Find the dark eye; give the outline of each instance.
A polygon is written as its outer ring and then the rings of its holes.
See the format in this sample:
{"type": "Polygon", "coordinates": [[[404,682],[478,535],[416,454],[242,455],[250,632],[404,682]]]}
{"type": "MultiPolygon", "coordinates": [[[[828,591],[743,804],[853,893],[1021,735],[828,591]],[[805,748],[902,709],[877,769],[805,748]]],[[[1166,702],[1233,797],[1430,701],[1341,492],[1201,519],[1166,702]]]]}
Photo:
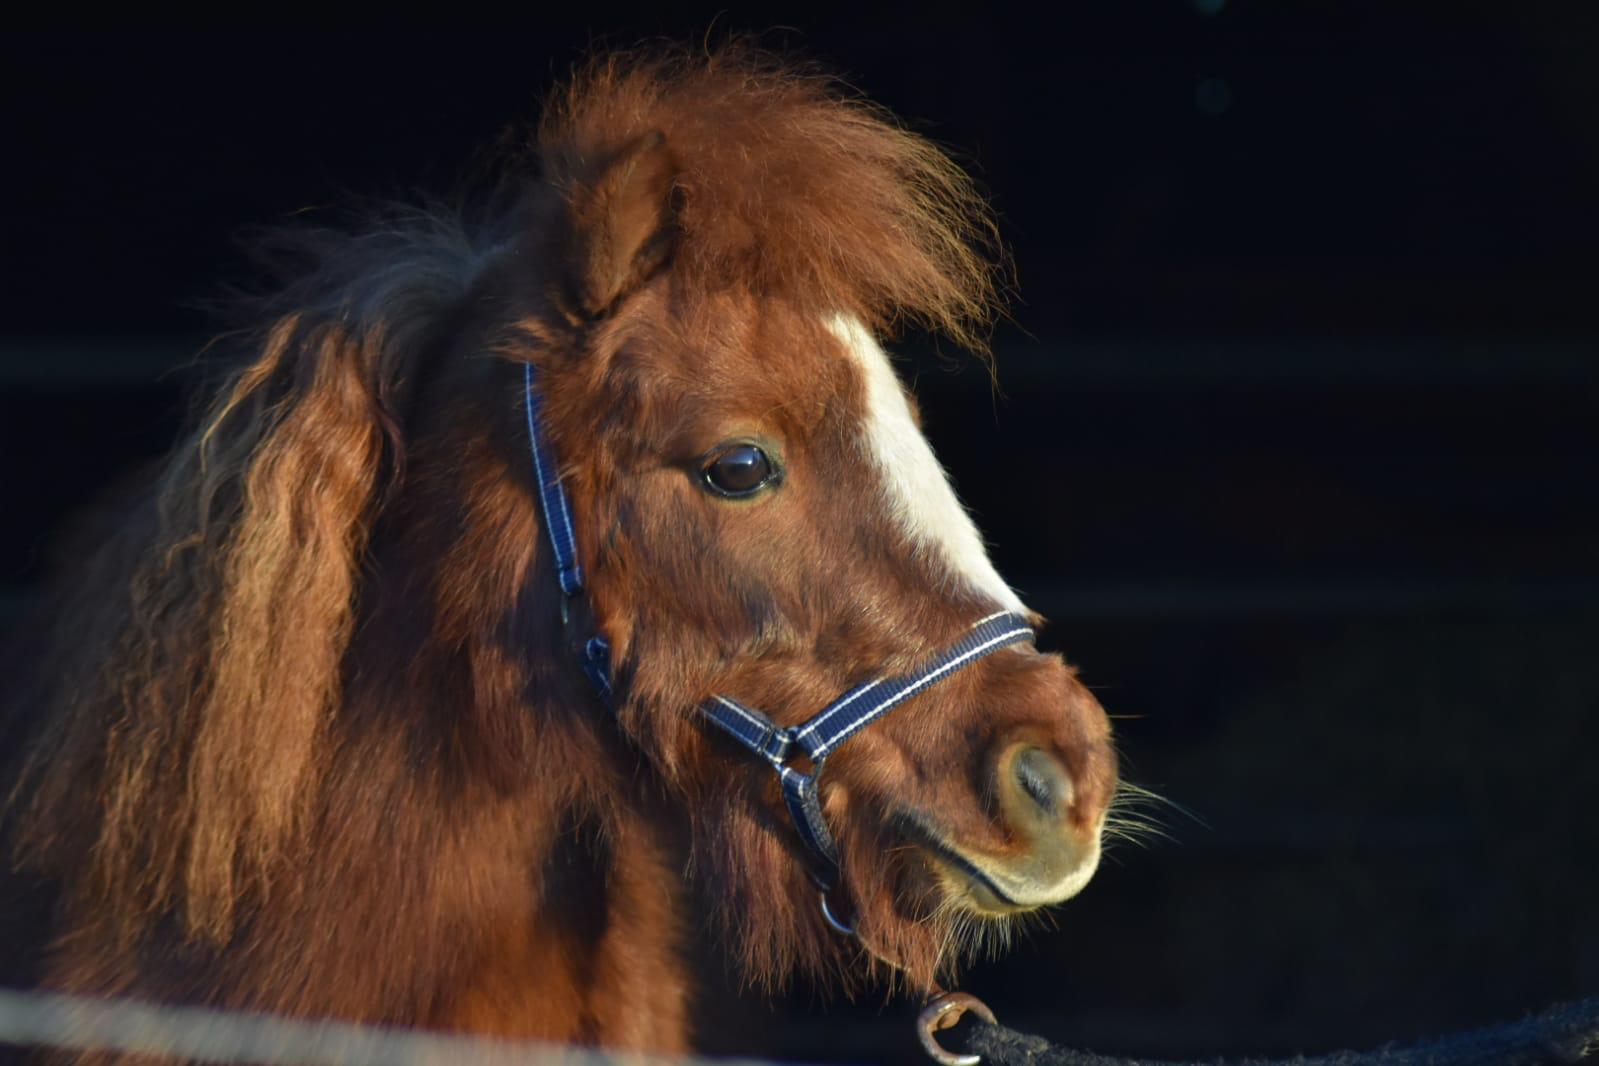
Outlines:
{"type": "Polygon", "coordinates": [[[734,445],[716,454],[703,469],[704,484],[713,492],[723,496],[738,497],[751,495],[775,479],[778,469],[761,448],[748,443],[734,445]]]}

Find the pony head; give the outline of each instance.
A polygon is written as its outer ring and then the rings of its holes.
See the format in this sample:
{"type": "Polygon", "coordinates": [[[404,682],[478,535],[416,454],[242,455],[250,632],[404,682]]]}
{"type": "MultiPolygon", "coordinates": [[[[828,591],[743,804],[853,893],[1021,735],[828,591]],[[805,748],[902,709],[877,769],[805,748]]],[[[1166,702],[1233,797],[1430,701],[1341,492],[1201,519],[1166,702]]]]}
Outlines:
{"type": "MultiPolygon", "coordinates": [[[[502,354],[533,362],[572,503],[580,555],[589,569],[591,625],[611,643],[619,726],[649,758],[692,817],[698,867],[710,872],[731,937],[756,975],[827,969],[838,941],[827,932],[771,768],[708,726],[695,708],[721,694],[793,727],[860,682],[913,669],[988,615],[1028,610],[1001,578],[920,430],[916,409],[876,337],[909,320],[972,343],[993,305],[989,217],[966,177],[935,147],[824,82],[741,54],[707,60],[597,64],[578,78],[546,116],[539,145],[553,196],[518,260],[537,265],[505,298],[538,293],[502,354]]],[[[924,691],[832,753],[820,775],[823,817],[837,839],[847,901],[871,954],[922,982],[970,940],[956,930],[1000,931],[1011,916],[1073,896],[1093,874],[1115,774],[1105,713],[1060,658],[1025,646],[1006,649],[924,691]]]]}

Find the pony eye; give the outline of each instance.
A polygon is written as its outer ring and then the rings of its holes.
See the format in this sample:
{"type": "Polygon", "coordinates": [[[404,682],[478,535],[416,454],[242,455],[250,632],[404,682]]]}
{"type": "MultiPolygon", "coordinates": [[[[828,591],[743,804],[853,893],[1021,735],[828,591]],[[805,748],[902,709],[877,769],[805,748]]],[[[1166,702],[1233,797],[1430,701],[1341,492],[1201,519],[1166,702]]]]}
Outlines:
{"type": "Polygon", "coordinates": [[[704,468],[702,474],[704,485],[711,491],[722,496],[737,497],[752,495],[775,479],[778,469],[764,451],[755,445],[745,443],[732,446],[716,454],[704,468]]]}

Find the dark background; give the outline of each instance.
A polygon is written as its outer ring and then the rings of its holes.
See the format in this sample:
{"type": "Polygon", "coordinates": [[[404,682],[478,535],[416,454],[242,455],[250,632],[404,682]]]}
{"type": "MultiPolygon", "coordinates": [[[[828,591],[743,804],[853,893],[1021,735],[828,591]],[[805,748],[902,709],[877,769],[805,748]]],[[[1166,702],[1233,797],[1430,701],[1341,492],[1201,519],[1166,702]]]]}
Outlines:
{"type": "MultiPolygon", "coordinates": [[[[1011,1025],[1110,1053],[1195,1056],[1365,1046],[1517,1015],[1554,999],[1599,994],[1599,839],[1593,807],[1599,744],[1599,316],[1595,312],[1599,231],[1599,32],[1594,5],[1373,5],[1127,0],[1019,17],[926,5],[833,18],[799,6],[668,15],[586,9],[534,30],[479,34],[9,36],[0,40],[0,233],[5,263],[0,298],[0,625],[18,619],[70,514],[174,437],[193,373],[182,370],[214,326],[196,306],[249,273],[239,233],[379,195],[456,190],[514,125],[532,121],[539,94],[592,42],[785,27],[766,38],[823,61],[967,160],[992,194],[1015,254],[1021,298],[995,342],[1003,397],[991,397],[983,370],[905,346],[933,440],[992,540],[1000,568],[1052,622],[1044,642],[1066,651],[1116,716],[1128,776],[1177,800],[1201,820],[1167,813],[1172,840],[1114,852],[1091,887],[1004,958],[965,980],[1011,1025]]],[[[824,1004],[806,988],[772,1006],[713,987],[706,996],[705,1043],[714,1050],[833,1060],[913,1059],[907,1003],[824,1004]]]]}

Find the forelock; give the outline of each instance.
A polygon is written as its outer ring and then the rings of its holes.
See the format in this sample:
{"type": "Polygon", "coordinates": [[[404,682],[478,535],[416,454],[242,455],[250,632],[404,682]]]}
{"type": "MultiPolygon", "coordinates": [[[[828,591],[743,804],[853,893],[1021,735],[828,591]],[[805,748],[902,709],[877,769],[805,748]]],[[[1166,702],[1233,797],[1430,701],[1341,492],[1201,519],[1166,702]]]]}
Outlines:
{"type": "Polygon", "coordinates": [[[559,189],[580,185],[636,138],[658,129],[680,166],[674,189],[678,238],[671,276],[680,296],[742,287],[764,296],[780,296],[817,314],[843,312],[882,332],[908,323],[943,333],[977,351],[997,309],[997,278],[1004,264],[990,210],[968,176],[937,147],[828,76],[747,45],[734,44],[707,53],[661,50],[603,55],[580,67],[544,108],[537,144],[544,176],[559,189]]]}

